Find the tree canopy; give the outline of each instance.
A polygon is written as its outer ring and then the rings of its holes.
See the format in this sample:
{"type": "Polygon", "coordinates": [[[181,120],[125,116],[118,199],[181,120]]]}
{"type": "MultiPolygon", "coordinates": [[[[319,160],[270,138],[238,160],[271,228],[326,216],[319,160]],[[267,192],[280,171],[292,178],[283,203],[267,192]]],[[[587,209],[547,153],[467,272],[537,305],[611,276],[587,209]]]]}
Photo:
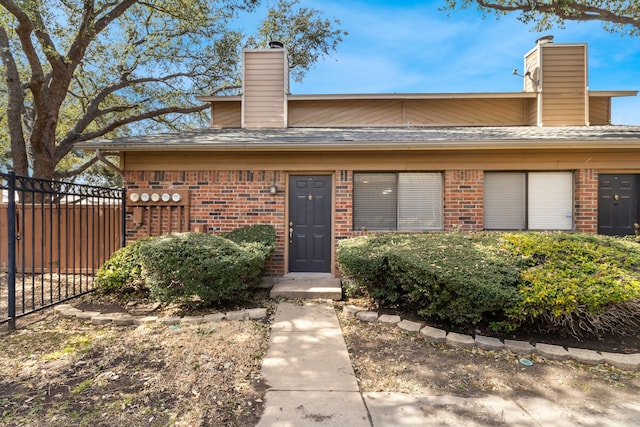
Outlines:
{"type": "Polygon", "coordinates": [[[499,15],[511,13],[519,13],[518,19],[527,24],[534,24],[534,29],[541,31],[549,30],[555,25],[563,27],[566,21],[602,21],[606,31],[634,36],[640,36],[640,2],[636,0],[503,0],[446,0],[447,9],[467,8],[475,6],[485,12],[492,12],[499,15]]]}
{"type": "Polygon", "coordinates": [[[0,166],[12,167],[18,174],[49,178],[70,177],[95,164],[96,159],[82,159],[83,154],[74,150],[74,144],[96,138],[125,136],[206,126],[208,105],[195,101],[195,95],[233,94],[240,88],[240,61],[242,48],[264,46],[274,37],[281,40],[291,51],[292,75],[299,80],[322,57],[334,51],[346,33],[339,28],[339,21],[324,18],[319,10],[299,7],[298,0],[281,0],[267,11],[264,20],[251,33],[238,28],[237,20],[240,14],[259,13],[260,0],[0,0],[0,150],[0,166]]]}

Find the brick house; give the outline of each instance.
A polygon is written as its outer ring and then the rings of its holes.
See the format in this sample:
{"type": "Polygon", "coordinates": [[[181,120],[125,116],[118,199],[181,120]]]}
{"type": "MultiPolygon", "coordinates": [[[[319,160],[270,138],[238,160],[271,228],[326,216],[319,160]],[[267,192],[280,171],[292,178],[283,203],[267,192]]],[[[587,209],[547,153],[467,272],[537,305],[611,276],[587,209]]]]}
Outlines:
{"type": "Polygon", "coordinates": [[[569,230],[616,235],[632,234],[638,220],[640,161],[640,127],[610,125],[612,97],[637,95],[637,91],[590,91],[587,84],[587,46],[583,44],[558,44],[546,36],[524,55],[523,92],[509,93],[290,95],[286,49],[245,50],[242,96],[199,97],[211,105],[211,128],[193,132],[143,136],[78,144],[81,149],[119,151],[127,192],[127,239],[186,230],[216,233],[255,223],[271,223],[277,230],[278,247],[268,266],[269,275],[280,275],[292,272],[326,272],[339,275],[335,265],[335,248],[338,240],[375,231],[569,230]]]}

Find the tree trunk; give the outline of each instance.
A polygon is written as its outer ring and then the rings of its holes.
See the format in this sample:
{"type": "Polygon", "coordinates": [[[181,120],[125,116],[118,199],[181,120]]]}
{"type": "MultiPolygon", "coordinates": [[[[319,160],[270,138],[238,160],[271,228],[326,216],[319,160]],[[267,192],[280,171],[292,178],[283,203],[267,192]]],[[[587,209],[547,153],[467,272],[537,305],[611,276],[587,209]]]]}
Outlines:
{"type": "Polygon", "coordinates": [[[8,93],[8,98],[7,115],[9,130],[13,168],[17,175],[28,176],[29,172],[27,152],[22,125],[22,113],[24,97],[24,93],[15,61],[11,53],[8,38],[4,27],[0,25],[0,55],[5,72],[5,77],[8,93]]]}

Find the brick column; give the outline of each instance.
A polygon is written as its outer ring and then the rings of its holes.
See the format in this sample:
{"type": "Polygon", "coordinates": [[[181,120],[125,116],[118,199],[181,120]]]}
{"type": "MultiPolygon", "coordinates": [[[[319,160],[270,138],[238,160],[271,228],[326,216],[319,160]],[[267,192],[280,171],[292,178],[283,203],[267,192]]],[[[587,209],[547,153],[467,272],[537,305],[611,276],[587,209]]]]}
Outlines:
{"type": "Polygon", "coordinates": [[[597,233],[598,213],[598,174],[596,169],[579,169],[575,175],[575,227],[576,231],[588,233],[597,233]]]}
{"type": "Polygon", "coordinates": [[[457,229],[461,231],[481,231],[483,228],[483,184],[484,172],[481,170],[449,170],[444,173],[444,231],[451,231],[457,229]]]}

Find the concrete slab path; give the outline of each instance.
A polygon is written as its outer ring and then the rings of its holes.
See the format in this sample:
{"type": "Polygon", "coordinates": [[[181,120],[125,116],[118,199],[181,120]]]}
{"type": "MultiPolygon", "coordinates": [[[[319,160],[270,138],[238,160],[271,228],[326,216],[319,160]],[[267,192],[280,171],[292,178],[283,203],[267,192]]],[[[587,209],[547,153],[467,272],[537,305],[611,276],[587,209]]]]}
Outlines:
{"type": "Polygon", "coordinates": [[[360,392],[332,301],[302,303],[282,302],[278,304],[270,339],[270,345],[263,362],[262,373],[269,388],[265,400],[265,410],[258,427],[332,427],[473,426],[562,427],[572,426],[633,427],[640,425],[640,401],[628,400],[606,405],[596,400],[557,402],[543,397],[508,399],[493,395],[470,398],[451,396],[430,396],[383,392],[360,392]]]}
{"type": "Polygon", "coordinates": [[[419,396],[400,393],[374,392],[362,393],[374,427],[406,427],[420,426],[431,427],[450,426],[481,427],[491,426],[538,427],[561,427],[578,426],[601,427],[631,427],[640,425],[640,402],[620,402],[614,405],[605,406],[595,401],[588,401],[572,406],[542,398],[528,398],[506,399],[492,395],[470,398],[445,395],[441,396],[419,396]]]}
{"type": "Polygon", "coordinates": [[[266,408],[258,426],[300,427],[309,426],[371,426],[366,408],[362,399],[338,320],[331,302],[306,302],[302,304],[287,302],[279,302],[272,328],[269,348],[263,361],[262,374],[269,388],[266,394],[266,408]]]}

